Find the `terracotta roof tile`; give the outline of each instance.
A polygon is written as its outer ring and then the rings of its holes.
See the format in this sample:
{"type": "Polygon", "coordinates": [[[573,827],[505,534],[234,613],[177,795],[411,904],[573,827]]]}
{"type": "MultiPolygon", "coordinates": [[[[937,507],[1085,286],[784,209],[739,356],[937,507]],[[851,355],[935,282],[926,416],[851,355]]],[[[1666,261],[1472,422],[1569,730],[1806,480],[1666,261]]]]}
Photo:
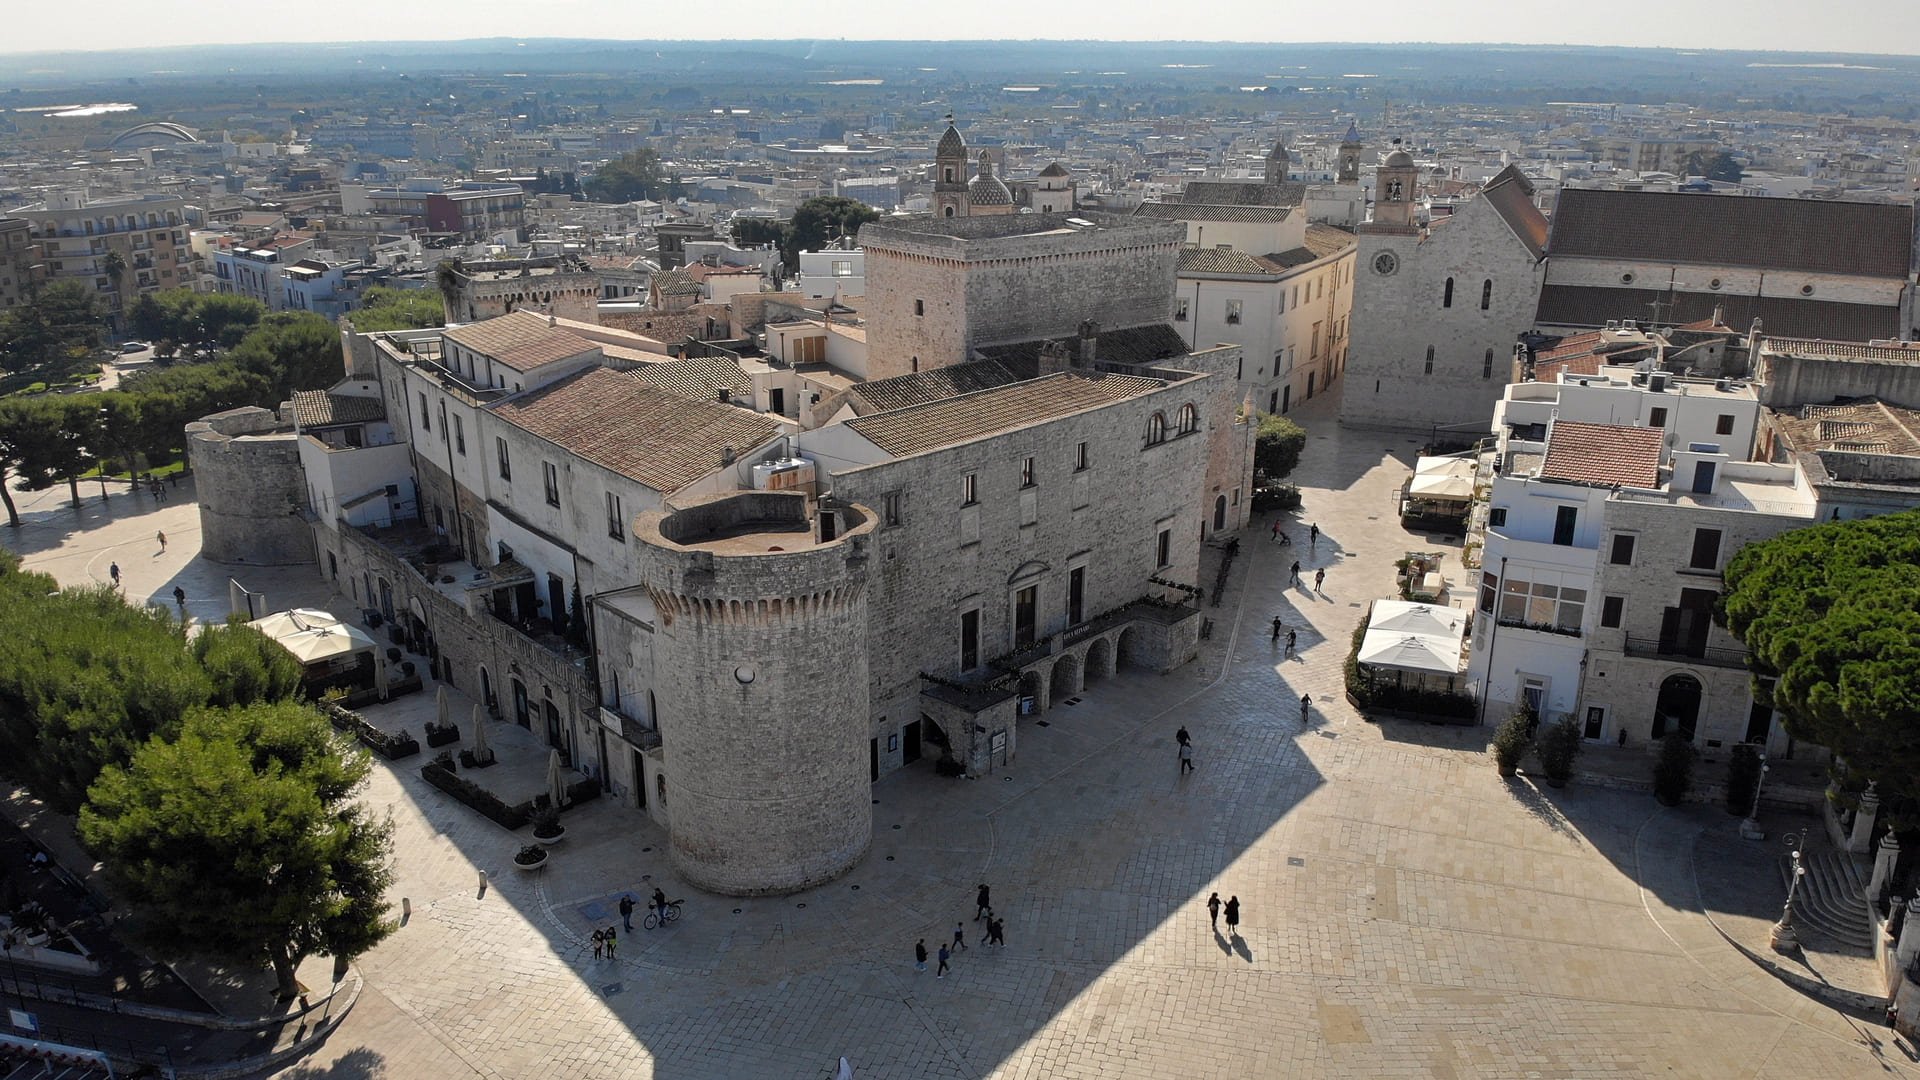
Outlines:
{"type": "Polygon", "coordinates": [[[1274,267],[1258,257],[1231,248],[1183,247],[1178,254],[1177,272],[1185,274],[1200,273],[1273,276],[1282,268],[1274,267]]]}
{"type": "Polygon", "coordinates": [[[704,401],[719,401],[719,390],[725,388],[731,397],[751,400],[753,393],[752,378],[735,361],[722,357],[693,357],[682,360],[648,365],[626,373],[630,378],[684,397],[704,401]]]}
{"type": "Polygon", "coordinates": [[[1166,386],[1163,380],[1136,376],[1081,372],[1061,373],[909,408],[850,420],[845,424],[889,454],[900,457],[962,443],[1131,398],[1166,386]]]}
{"type": "Polygon", "coordinates": [[[1549,432],[1547,451],[1538,475],[1543,478],[1603,486],[1653,487],[1657,485],[1665,435],[1665,429],[1566,422],[1556,422],[1549,432]]]}
{"type": "Polygon", "coordinates": [[[1143,203],[1135,211],[1135,216],[1157,220],[1204,221],[1240,223],[1268,223],[1285,221],[1292,211],[1291,207],[1229,204],[1143,203]]]}
{"type": "Polygon", "coordinates": [[[297,422],[302,429],[370,422],[385,419],[384,404],[382,398],[331,394],[325,391],[295,391],[292,396],[297,422]]]}
{"type": "Polygon", "coordinates": [[[523,373],[545,364],[575,356],[595,348],[593,343],[550,324],[546,315],[524,310],[446,330],[443,337],[523,373]]]}
{"type": "Polygon", "coordinates": [[[868,412],[893,411],[1010,384],[1020,380],[1020,376],[996,360],[953,365],[865,383],[853,387],[851,393],[869,406],[868,412]]]}
{"type": "Polygon", "coordinates": [[[1290,182],[1270,185],[1262,181],[1196,180],[1187,183],[1180,197],[1182,203],[1221,206],[1240,206],[1295,207],[1304,204],[1307,188],[1306,184],[1290,182]]]}
{"type": "Polygon", "coordinates": [[[1488,182],[1480,194],[1508,225],[1537,261],[1543,253],[1548,239],[1549,222],[1531,200],[1536,189],[1515,166],[1509,165],[1488,182]]]}
{"type": "Polygon", "coordinates": [[[1317,257],[1324,257],[1357,246],[1357,238],[1353,231],[1335,226],[1318,223],[1310,223],[1305,230],[1305,247],[1317,257]]]}
{"type": "Polygon", "coordinates": [[[782,430],[773,421],[743,408],[688,399],[645,384],[607,368],[593,368],[567,377],[496,407],[495,414],[536,436],[664,494],[674,491],[720,469],[723,451],[728,447],[743,455],[773,439],[782,430]]]}

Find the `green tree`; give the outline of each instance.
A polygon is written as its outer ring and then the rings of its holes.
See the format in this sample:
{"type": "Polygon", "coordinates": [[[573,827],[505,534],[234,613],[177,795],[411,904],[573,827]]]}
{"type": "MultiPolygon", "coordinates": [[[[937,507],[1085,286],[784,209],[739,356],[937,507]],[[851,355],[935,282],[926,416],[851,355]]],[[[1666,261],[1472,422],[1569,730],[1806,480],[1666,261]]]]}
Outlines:
{"type": "Polygon", "coordinates": [[[599,202],[623,203],[643,199],[667,199],[675,196],[679,185],[664,175],[657,151],[643,147],[610,161],[582,183],[582,189],[588,200],[599,202]]]}
{"type": "Polygon", "coordinates": [[[784,248],[786,236],[786,223],[766,218],[746,218],[736,217],[731,221],[730,230],[733,244],[742,248],[771,245],[784,248]]]}
{"type": "Polygon", "coordinates": [[[113,284],[115,302],[121,311],[125,311],[126,303],[123,288],[123,284],[127,268],[125,257],[117,249],[109,248],[102,260],[101,269],[113,284]]]}
{"type": "Polygon", "coordinates": [[[1920,797],[1920,514],[1920,510],[1847,522],[1834,522],[1791,531],[1743,548],[1728,563],[1718,615],[1747,647],[1756,673],[1755,700],[1771,701],[1792,737],[1827,747],[1890,796],[1920,797]],[[1774,678],[1770,696],[1760,679],[1774,678]]]}
{"type": "Polygon", "coordinates": [[[190,653],[211,681],[210,704],[223,707],[285,700],[299,691],[303,669],[289,652],[258,629],[239,621],[222,626],[208,627],[192,639],[190,653]]]}
{"type": "Polygon", "coordinates": [[[96,781],[80,814],[79,835],[104,860],[110,885],[140,906],[125,926],[131,937],[162,956],[195,956],[235,963],[269,963],[284,999],[296,995],[295,968],[308,954],[333,948],[351,957],[393,931],[383,893],[390,880],[391,826],[371,819],[353,797],[371,770],[366,754],[345,744],[310,706],[290,701],[193,712],[175,739],[155,738],[144,745],[126,767],[109,767],[96,781]]]}
{"type": "Polygon", "coordinates": [[[819,251],[833,240],[855,237],[862,225],[879,219],[879,211],[857,200],[836,196],[824,196],[809,199],[800,204],[788,224],[782,244],[783,260],[790,269],[797,268],[799,251],[819,251]]]}
{"type": "Polygon", "coordinates": [[[352,312],[350,318],[355,330],[363,333],[436,327],[444,324],[445,304],[441,296],[434,291],[423,289],[393,289],[381,287],[367,290],[361,299],[361,306],[352,312]]]}
{"type": "Polygon", "coordinates": [[[1737,184],[1741,182],[1745,171],[1730,151],[1721,151],[1711,154],[1695,150],[1689,156],[1686,169],[1688,175],[1703,177],[1708,180],[1737,184]]]}
{"type": "Polygon", "coordinates": [[[339,331],[329,319],[314,312],[286,312],[269,315],[243,339],[230,355],[233,362],[267,380],[275,400],[284,400],[295,390],[324,388],[332,385],[344,376],[344,360],[339,331]]]}
{"type": "Polygon", "coordinates": [[[38,397],[25,402],[29,413],[25,426],[28,437],[21,449],[16,468],[27,490],[42,490],[62,482],[68,483],[73,507],[81,507],[78,478],[95,464],[89,447],[98,441],[99,409],[87,396],[73,397],[38,397]]]}
{"type": "Polygon", "coordinates": [[[99,348],[105,311],[96,291],[76,281],[60,281],[38,291],[24,302],[0,314],[0,365],[6,372],[31,374],[51,380],[88,361],[93,350],[99,348]]]}
{"type": "Polygon", "coordinates": [[[4,503],[10,527],[18,528],[22,525],[17,506],[11,498],[12,477],[18,475],[28,447],[40,436],[30,404],[25,398],[0,398],[0,502],[4,503]]]}
{"type": "Polygon", "coordinates": [[[1288,475],[1297,464],[1306,440],[1306,431],[1297,424],[1275,414],[1258,413],[1255,448],[1255,467],[1270,480],[1276,480],[1288,475]]]}

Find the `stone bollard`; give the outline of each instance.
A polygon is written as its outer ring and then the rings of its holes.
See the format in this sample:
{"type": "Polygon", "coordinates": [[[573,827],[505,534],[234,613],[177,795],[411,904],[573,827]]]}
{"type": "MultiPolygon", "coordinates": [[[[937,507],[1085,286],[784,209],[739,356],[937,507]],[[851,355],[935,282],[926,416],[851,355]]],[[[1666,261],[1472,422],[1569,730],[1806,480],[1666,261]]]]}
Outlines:
{"type": "Polygon", "coordinates": [[[1865,791],[1861,794],[1857,811],[1846,847],[1848,852],[1854,854],[1864,854],[1870,849],[1872,832],[1875,826],[1880,799],[1877,793],[1877,781],[1870,781],[1865,791]]]}
{"type": "Polygon", "coordinates": [[[1890,824],[1876,854],[1872,875],[1867,891],[1867,899],[1870,904],[1877,904],[1888,889],[1892,887],[1894,873],[1900,851],[1899,843],[1890,824]]]}

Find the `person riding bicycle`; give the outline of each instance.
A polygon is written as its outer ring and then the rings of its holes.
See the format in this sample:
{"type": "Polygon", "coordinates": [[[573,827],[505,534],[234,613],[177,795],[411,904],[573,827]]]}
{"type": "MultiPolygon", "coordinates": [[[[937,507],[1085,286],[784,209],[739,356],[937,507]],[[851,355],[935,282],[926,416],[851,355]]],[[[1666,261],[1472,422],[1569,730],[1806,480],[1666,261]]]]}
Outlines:
{"type": "Polygon", "coordinates": [[[668,904],[666,896],[661,889],[657,888],[652,892],[651,906],[661,922],[666,921],[668,904]]]}

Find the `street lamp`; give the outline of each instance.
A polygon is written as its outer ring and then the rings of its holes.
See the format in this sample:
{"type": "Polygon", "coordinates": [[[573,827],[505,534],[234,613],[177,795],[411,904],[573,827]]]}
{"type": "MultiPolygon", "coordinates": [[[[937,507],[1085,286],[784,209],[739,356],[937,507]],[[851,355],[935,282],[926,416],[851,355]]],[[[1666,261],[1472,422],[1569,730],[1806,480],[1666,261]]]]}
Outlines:
{"type": "Polygon", "coordinates": [[[1757,816],[1765,780],[1770,768],[1766,763],[1766,756],[1763,751],[1759,756],[1761,764],[1752,806],[1749,814],[1739,827],[1739,833],[1743,838],[1757,841],[1765,839],[1765,833],[1757,826],[1757,816]]]}
{"type": "Polygon", "coordinates": [[[1782,838],[1791,848],[1792,870],[1788,895],[1779,921],[1771,928],[1769,944],[1776,952],[1792,952],[1800,947],[1792,922],[1793,907],[1798,886],[1806,871],[1802,861],[1802,847],[1807,836],[1807,829],[1803,828],[1798,835],[1789,833],[1782,838]]]}

